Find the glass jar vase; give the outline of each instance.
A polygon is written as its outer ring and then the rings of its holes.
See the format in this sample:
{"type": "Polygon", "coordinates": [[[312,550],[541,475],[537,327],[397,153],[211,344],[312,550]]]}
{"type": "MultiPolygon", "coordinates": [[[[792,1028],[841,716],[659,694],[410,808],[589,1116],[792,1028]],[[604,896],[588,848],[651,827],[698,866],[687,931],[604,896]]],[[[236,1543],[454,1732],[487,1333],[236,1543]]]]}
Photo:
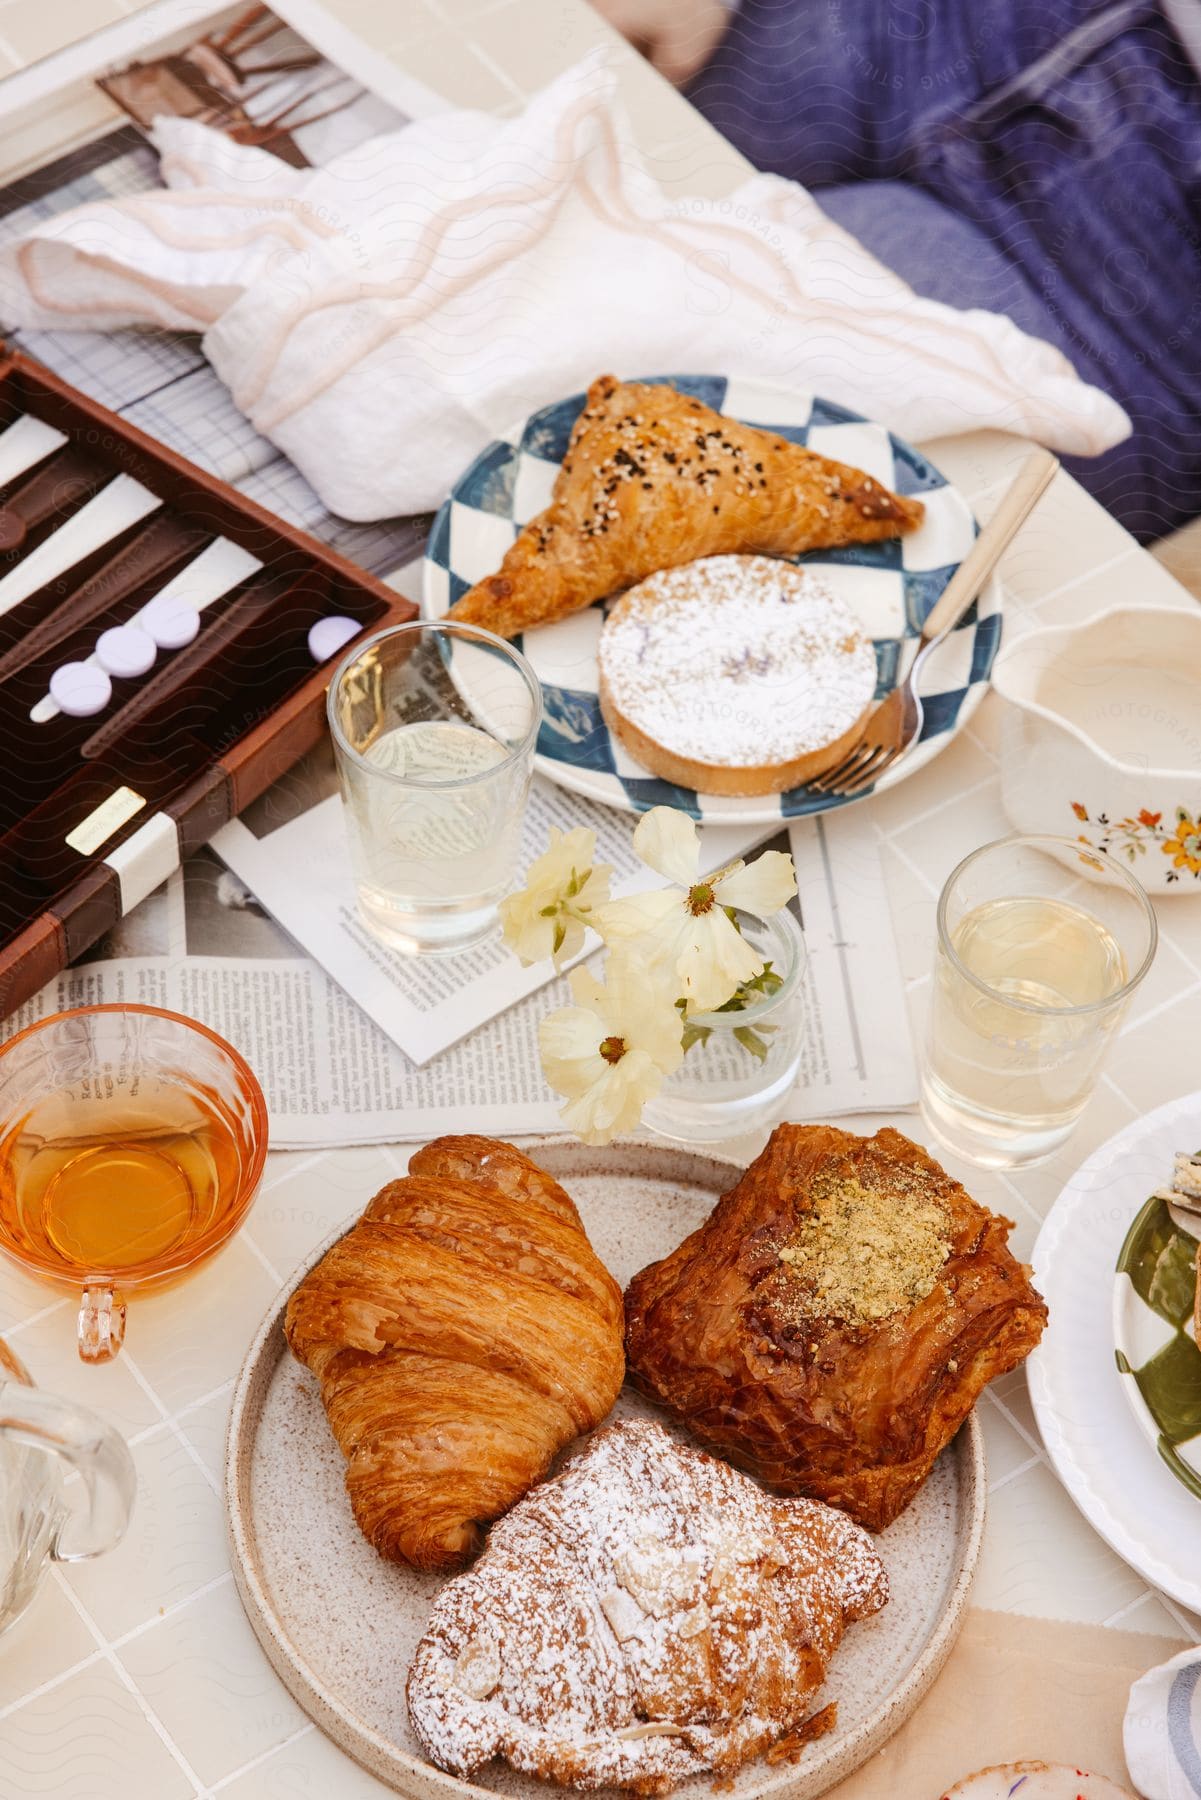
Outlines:
{"type": "Polygon", "coordinates": [[[786,909],[767,920],[740,913],[737,920],[742,933],[779,980],[779,986],[739,1009],[693,1014],[687,1020],[688,1047],[681,1065],[643,1109],[642,1124],[660,1136],[691,1145],[718,1143],[748,1131],[779,1123],[787,1112],[788,1098],[800,1070],[804,1021],[806,950],[800,924],[786,909]]]}

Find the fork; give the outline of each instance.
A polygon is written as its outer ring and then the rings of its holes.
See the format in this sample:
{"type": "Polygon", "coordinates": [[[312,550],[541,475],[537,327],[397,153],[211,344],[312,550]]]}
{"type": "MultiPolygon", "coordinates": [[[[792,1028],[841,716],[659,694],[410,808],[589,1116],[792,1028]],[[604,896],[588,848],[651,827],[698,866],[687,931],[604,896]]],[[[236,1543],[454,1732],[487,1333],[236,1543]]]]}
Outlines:
{"type": "Polygon", "coordinates": [[[877,707],[854,746],[835,767],[809,784],[818,793],[842,798],[861,795],[920,738],[924,714],[916,682],[928,656],[960,621],[1053,478],[1059,466],[1055,456],[1041,447],[1028,457],[926,619],[907,676],[877,707]]]}

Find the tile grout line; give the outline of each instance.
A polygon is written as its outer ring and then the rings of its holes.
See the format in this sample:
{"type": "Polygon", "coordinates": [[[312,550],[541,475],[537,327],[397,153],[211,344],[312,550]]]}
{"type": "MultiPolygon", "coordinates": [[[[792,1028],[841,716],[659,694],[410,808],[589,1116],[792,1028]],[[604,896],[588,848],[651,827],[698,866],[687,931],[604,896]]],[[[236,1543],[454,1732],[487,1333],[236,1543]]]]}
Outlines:
{"type": "Polygon", "coordinates": [[[119,1682],[132,1697],[145,1719],[197,1793],[203,1789],[202,1783],[150,1704],[103,1635],[88,1610],[62,1574],[61,1569],[55,1568],[54,1573],[61,1588],[98,1645],[100,1656],[113,1671],[119,1682]]]}
{"type": "Polygon", "coordinates": [[[991,760],[994,765],[994,780],[1000,765],[1000,758],[999,753],[988,746],[976,731],[973,724],[969,723],[962,728],[963,735],[983,754],[991,760]]]}
{"type": "Polygon", "coordinates": [[[284,1279],[275,1268],[266,1254],[254,1239],[248,1229],[242,1235],[242,1240],[255,1258],[273,1281],[277,1290],[284,1286],[284,1279]]]}
{"type": "Polygon", "coordinates": [[[234,1578],[232,1568],[226,1568],[222,1573],[206,1582],[195,1590],[148,1619],[112,1640],[110,1646],[114,1652],[144,1636],[167,1620],[186,1610],[196,1601],[232,1582],[234,1578]]]}
{"type": "Polygon", "coordinates": [[[0,1707],[0,1721],[5,1720],[31,1702],[51,1692],[68,1680],[97,1663],[105,1660],[103,1651],[97,1648],[75,1663],[31,1689],[17,1700],[11,1701],[0,1707]]]}
{"type": "Polygon", "coordinates": [[[1118,1099],[1119,1098],[1137,1117],[1140,1111],[1109,1071],[1103,1071],[1101,1078],[1102,1084],[1108,1087],[1118,1099]]]}
{"type": "MultiPolygon", "coordinates": [[[[912,874],[933,898],[937,900],[939,890],[935,887],[901,847],[895,835],[886,835],[882,838],[885,845],[895,853],[912,874]]],[[[897,827],[898,833],[904,831],[905,827],[897,827]]]]}
{"type": "Polygon", "coordinates": [[[1034,1453],[1035,1459],[1051,1468],[1043,1446],[1034,1438],[1004,1402],[993,1392],[986,1390],[986,1399],[1002,1413],[1006,1421],[1030,1448],[1034,1453]]]}
{"type": "MultiPolygon", "coordinates": [[[[201,1597],[233,1580],[233,1569],[226,1569],[223,1573],[111,1641],[108,1647],[115,1652],[129,1643],[145,1635],[160,1624],[184,1610],[201,1597]]],[[[0,1706],[0,1721],[18,1711],[28,1703],[52,1691],[105,1657],[103,1649],[96,1649],[24,1694],[18,1699],[0,1706]]]]}
{"type": "Polygon", "coordinates": [[[168,1430],[173,1424],[182,1426],[191,1415],[210,1402],[226,1394],[231,1394],[237,1378],[230,1378],[208,1392],[189,1402],[175,1413],[154,1421],[125,1439],[132,1446],[151,1440],[157,1435],[168,1430]]]}
{"type": "Polygon", "coordinates": [[[1020,1464],[989,1484],[988,1492],[990,1499],[1020,1477],[1032,1469],[1041,1465],[1044,1459],[1039,1454],[1032,1454],[1020,1464]]]}
{"type": "MultiPolygon", "coordinates": [[[[951,799],[955,805],[986,788],[997,785],[998,781],[997,769],[994,767],[983,777],[969,786],[956,791],[951,799]]],[[[909,815],[906,819],[903,827],[897,828],[907,831],[936,816],[944,810],[949,801],[942,799],[920,812],[909,815]]],[[[877,829],[881,831],[882,840],[888,844],[892,841],[877,823],[877,829]]]]}
{"type": "Polygon", "coordinates": [[[1192,958],[1174,939],[1169,946],[1172,950],[1185,964],[1196,977],[1201,981],[1201,964],[1194,962],[1192,958]]]}
{"type": "Polygon", "coordinates": [[[69,1306],[70,1302],[66,1298],[56,1300],[27,1316],[14,1325],[6,1326],[4,1334],[7,1340],[18,1335],[23,1331],[57,1312],[69,1306]]]}
{"type": "Polygon", "coordinates": [[[1171,1597],[1161,1590],[1156,1589],[1155,1593],[1160,1602],[1186,1633],[1189,1642],[1195,1642],[1197,1637],[1197,1626],[1195,1620],[1190,1620],[1171,1597]]]}
{"type": "Polygon", "coordinates": [[[1134,1036],[1163,1013],[1183,1001],[1187,1001],[1201,992],[1201,979],[1166,999],[1135,1020],[1127,1024],[1119,1034],[1119,1041],[1123,1041],[1134,1036]]]}
{"type": "Polygon", "coordinates": [[[465,46],[475,57],[504,87],[512,98],[525,102],[529,97],[518,85],[509,73],[462,27],[455,27],[455,33],[460,45],[465,46]]]}
{"type": "Polygon", "coordinates": [[[1145,1603],[1147,1599],[1154,1599],[1158,1597],[1154,1589],[1148,1588],[1142,1595],[1122,1606],[1102,1621],[1102,1625],[1107,1628],[1113,1628],[1118,1626],[1119,1622],[1145,1603]]]}
{"type": "Polygon", "coordinates": [[[214,1477],[198,1451],[188,1438],[183,1429],[154,1390],[132,1356],[126,1353],[124,1360],[135,1380],[162,1415],[162,1422],[167,1425],[188,1456],[201,1472],[203,1479],[219,1500],[224,1500],[220,1484],[214,1477]]]}
{"type": "MultiPolygon", "coordinates": [[[[315,1151],[301,1161],[282,1169],[266,1178],[261,1182],[256,1200],[266,1194],[283,1185],[294,1177],[305,1173],[329,1154],[329,1145],[325,1149],[315,1151]]],[[[296,1155],[294,1151],[281,1150],[273,1153],[277,1155],[296,1155]]],[[[252,1208],[247,1221],[254,1217],[252,1208]]]]}
{"type": "Polygon", "coordinates": [[[200,1800],[206,1800],[209,1795],[217,1794],[245,1775],[249,1773],[277,1754],[315,1731],[317,1727],[314,1721],[308,1720],[287,1737],[212,1784],[204,1793],[200,1800]]]}
{"type": "Polygon", "coordinates": [[[1008,1173],[1003,1170],[995,1170],[996,1175],[1029,1220],[1041,1230],[1046,1218],[1039,1214],[1016,1186],[1008,1173]]]}
{"type": "MultiPolygon", "coordinates": [[[[1109,572],[1119,565],[1136,556],[1142,547],[1135,543],[1104,562],[1089,568],[1056,587],[1048,590],[1036,600],[1022,600],[1021,609],[1032,614],[1039,613],[1047,603],[1073,591],[1098,575],[1109,572]]],[[[1036,625],[1042,621],[1035,620],[1036,625]]]]}

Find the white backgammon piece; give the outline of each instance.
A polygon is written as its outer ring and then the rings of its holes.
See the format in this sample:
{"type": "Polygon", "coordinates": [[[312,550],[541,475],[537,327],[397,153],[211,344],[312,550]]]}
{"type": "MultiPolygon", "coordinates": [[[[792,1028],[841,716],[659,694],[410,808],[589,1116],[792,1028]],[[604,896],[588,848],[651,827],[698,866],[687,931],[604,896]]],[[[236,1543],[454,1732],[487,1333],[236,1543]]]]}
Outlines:
{"type": "Polygon", "coordinates": [[[111,699],[112,683],[106,671],[94,663],[70,662],[56,669],[50,678],[49,687],[51,696],[62,713],[72,717],[89,717],[101,712],[111,699]]]}
{"type": "Polygon", "coordinates": [[[157,653],[156,640],[144,630],[127,625],[110,628],[102,633],[96,643],[95,656],[102,669],[112,676],[123,679],[134,679],[143,675],[152,667],[157,653]]]}
{"type": "Polygon", "coordinates": [[[201,624],[199,610],[183,601],[161,597],[147,604],[139,617],[139,627],[151,637],[158,648],[171,651],[180,649],[191,643],[198,634],[201,624]]]}
{"type": "Polygon", "coordinates": [[[317,620],[309,631],[307,641],[310,655],[316,663],[325,662],[362,630],[362,626],[351,618],[341,615],[331,615],[317,620]]]}

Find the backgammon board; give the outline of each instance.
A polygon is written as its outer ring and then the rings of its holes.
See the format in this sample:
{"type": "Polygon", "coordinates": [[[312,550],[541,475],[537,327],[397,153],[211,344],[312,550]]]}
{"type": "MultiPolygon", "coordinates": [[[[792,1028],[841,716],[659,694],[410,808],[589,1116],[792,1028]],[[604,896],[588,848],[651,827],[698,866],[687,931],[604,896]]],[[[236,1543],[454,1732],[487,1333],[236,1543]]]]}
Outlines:
{"type": "Polygon", "coordinates": [[[325,690],[334,662],[354,636],[415,616],[411,601],[154,440],[18,351],[0,355],[0,741],[7,777],[0,785],[0,1019],[10,1013],[162,882],[181,860],[259,794],[320,736],[325,690]]]}

